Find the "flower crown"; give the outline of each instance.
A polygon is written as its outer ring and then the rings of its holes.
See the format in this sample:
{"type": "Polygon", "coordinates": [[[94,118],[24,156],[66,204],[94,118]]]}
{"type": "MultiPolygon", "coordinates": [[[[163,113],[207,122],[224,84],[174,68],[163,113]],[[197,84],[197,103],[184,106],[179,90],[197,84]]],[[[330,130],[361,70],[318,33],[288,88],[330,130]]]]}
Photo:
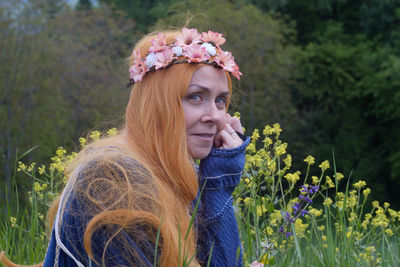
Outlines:
{"type": "Polygon", "coordinates": [[[142,58],[138,50],[133,50],[133,62],[129,69],[131,83],[141,81],[147,72],[164,68],[174,64],[185,63],[200,63],[211,64],[231,73],[235,77],[239,80],[242,74],[231,53],[221,50],[220,45],[224,44],[226,40],[222,34],[210,31],[200,33],[195,29],[182,28],[182,34],[176,37],[174,43],[167,45],[165,34],[159,33],[157,37],[151,40],[151,46],[146,57],[142,58]]]}

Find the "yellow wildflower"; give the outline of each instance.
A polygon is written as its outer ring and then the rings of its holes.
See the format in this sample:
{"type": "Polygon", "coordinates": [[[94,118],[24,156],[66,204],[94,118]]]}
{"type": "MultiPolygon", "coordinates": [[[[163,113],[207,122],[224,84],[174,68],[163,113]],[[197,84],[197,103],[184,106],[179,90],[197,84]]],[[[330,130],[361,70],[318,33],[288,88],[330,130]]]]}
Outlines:
{"type": "Polygon", "coordinates": [[[312,183],[315,185],[317,185],[319,182],[319,178],[316,176],[312,176],[311,179],[312,179],[312,183]]]}
{"type": "Polygon", "coordinates": [[[355,212],[351,212],[349,217],[348,220],[350,222],[356,221],[357,219],[358,218],[356,213],[355,212]]]}
{"type": "Polygon", "coordinates": [[[40,165],[42,166],[38,167],[38,171],[41,176],[45,171],[45,167],[46,169],[45,165],[40,165]]]}
{"type": "Polygon", "coordinates": [[[389,223],[389,219],[387,217],[383,208],[379,207],[376,211],[376,215],[374,219],[373,218],[371,224],[374,226],[380,226],[387,227],[389,223]]]}
{"type": "Polygon", "coordinates": [[[335,178],[339,181],[343,179],[344,177],[344,175],[342,173],[338,172],[337,172],[335,176],[335,178]]]}
{"type": "Polygon", "coordinates": [[[319,232],[320,231],[324,231],[325,229],[325,225],[322,225],[318,227],[319,232]]]}
{"type": "Polygon", "coordinates": [[[329,161],[326,160],[322,162],[319,166],[320,167],[322,171],[324,171],[330,168],[330,166],[329,161]]]}
{"type": "Polygon", "coordinates": [[[35,192],[40,192],[42,189],[41,185],[37,182],[34,182],[34,184],[33,188],[35,192]]]}
{"type": "Polygon", "coordinates": [[[385,232],[389,237],[393,235],[394,234],[392,230],[389,228],[385,230],[385,232]]]}
{"type": "Polygon", "coordinates": [[[325,242],[323,245],[324,248],[327,248],[328,246],[325,242]]]}
{"type": "Polygon", "coordinates": [[[335,187],[334,183],[333,183],[331,178],[328,176],[326,176],[326,185],[330,188],[334,188],[335,187]]]}
{"type": "Polygon", "coordinates": [[[268,164],[268,168],[273,174],[276,170],[276,162],[274,161],[270,161],[268,164]]]}
{"type": "Polygon", "coordinates": [[[350,208],[353,207],[354,207],[358,204],[358,200],[356,195],[352,194],[348,197],[347,202],[346,206],[350,208]]]}
{"type": "Polygon", "coordinates": [[[376,248],[372,246],[370,246],[365,249],[368,253],[372,253],[376,251],[376,248]]]}
{"type": "Polygon", "coordinates": [[[264,147],[266,148],[270,147],[268,146],[270,145],[274,142],[270,139],[272,138],[266,137],[265,138],[263,141],[264,143],[264,147]]]}
{"type": "Polygon", "coordinates": [[[313,215],[315,217],[321,216],[323,212],[321,211],[323,210],[314,209],[316,208],[311,208],[309,211],[309,213],[313,215]]]}
{"type": "Polygon", "coordinates": [[[379,207],[379,202],[375,200],[375,201],[372,202],[373,208],[379,208],[380,206],[379,207]]]}
{"type": "Polygon", "coordinates": [[[17,224],[17,219],[14,217],[10,216],[9,221],[10,219],[11,227],[13,227],[13,228],[17,226],[16,222],[17,224]]]}
{"type": "Polygon", "coordinates": [[[361,180],[358,182],[353,184],[353,187],[358,190],[359,190],[364,187],[366,186],[366,182],[361,180]]]}
{"type": "Polygon", "coordinates": [[[277,138],[280,134],[280,132],[283,130],[280,128],[280,124],[279,123],[275,123],[273,126],[273,129],[276,135],[277,138]]]}
{"type": "Polygon", "coordinates": [[[370,188],[367,188],[363,190],[363,194],[366,199],[369,194],[370,194],[371,190],[370,188]]]}
{"type": "Polygon", "coordinates": [[[341,201],[336,201],[336,206],[341,210],[343,208],[344,202],[345,201],[339,200],[341,201]]]}
{"type": "Polygon", "coordinates": [[[344,194],[343,192],[337,192],[337,194],[336,195],[339,200],[344,200],[345,195],[344,194]]]}
{"type": "Polygon", "coordinates": [[[59,157],[60,157],[67,153],[67,151],[62,147],[58,147],[56,151],[56,155],[59,157]]]}
{"type": "Polygon", "coordinates": [[[83,148],[86,144],[87,140],[85,138],[81,137],[79,138],[80,146],[83,148]]]}
{"type": "Polygon", "coordinates": [[[111,137],[112,136],[116,136],[118,134],[118,130],[114,127],[115,128],[112,128],[107,131],[107,135],[111,137]]]}
{"type": "Polygon", "coordinates": [[[281,144],[276,147],[275,147],[274,151],[276,156],[278,157],[285,154],[286,153],[287,143],[283,143],[281,144]]]}
{"type": "Polygon", "coordinates": [[[250,183],[250,179],[248,178],[243,179],[245,180],[246,184],[249,184],[250,183]]]}
{"type": "Polygon", "coordinates": [[[23,171],[27,170],[26,169],[26,165],[20,161],[18,161],[18,166],[17,170],[18,172],[23,171]]]}
{"type": "Polygon", "coordinates": [[[324,200],[323,205],[329,207],[332,203],[333,201],[328,197],[324,200]]]}
{"type": "Polygon", "coordinates": [[[390,204],[391,203],[385,202],[384,203],[384,208],[387,209],[389,208],[390,204]]]}
{"type": "Polygon", "coordinates": [[[309,157],[308,155],[304,161],[308,164],[311,165],[313,165],[315,162],[314,156],[313,158],[310,154],[309,157]]]}
{"type": "Polygon", "coordinates": [[[294,184],[299,180],[300,180],[300,179],[299,175],[301,174],[300,171],[298,171],[294,173],[289,173],[284,176],[284,178],[286,178],[289,183],[294,184]]]}
{"type": "Polygon", "coordinates": [[[27,170],[28,172],[32,172],[34,170],[36,163],[34,162],[32,163],[31,163],[27,170]]]}
{"type": "Polygon", "coordinates": [[[255,143],[259,138],[260,137],[259,132],[259,130],[257,129],[255,129],[252,134],[251,141],[255,143]]]}
{"type": "Polygon", "coordinates": [[[289,169],[291,167],[292,163],[292,158],[290,154],[289,153],[283,161],[285,164],[285,168],[289,169]]]}
{"type": "Polygon", "coordinates": [[[395,219],[400,215],[394,210],[389,208],[388,210],[389,214],[391,217],[391,218],[395,219]]]}
{"type": "Polygon", "coordinates": [[[282,216],[279,210],[274,210],[274,212],[270,213],[270,224],[273,226],[277,226],[277,222],[278,224],[281,221],[282,217],[282,216]]]}
{"type": "Polygon", "coordinates": [[[247,197],[243,200],[243,201],[246,206],[249,206],[251,204],[252,200],[251,198],[247,197]]]}
{"type": "Polygon", "coordinates": [[[257,205],[256,209],[257,215],[258,217],[259,215],[259,217],[263,215],[265,211],[262,207],[261,205],[257,205]]]}
{"type": "Polygon", "coordinates": [[[309,225],[303,223],[301,218],[298,218],[295,222],[294,224],[296,232],[296,235],[301,238],[305,238],[306,237],[305,233],[309,225]]]}
{"type": "Polygon", "coordinates": [[[240,121],[240,112],[235,112],[233,116],[234,117],[238,118],[240,121]]]}
{"type": "Polygon", "coordinates": [[[254,143],[251,143],[247,146],[246,151],[247,151],[251,153],[255,153],[256,151],[256,147],[254,143]]]}
{"type": "Polygon", "coordinates": [[[268,226],[267,225],[266,230],[267,235],[273,235],[274,234],[274,230],[270,227],[268,226]]]}
{"type": "Polygon", "coordinates": [[[95,130],[96,131],[92,131],[90,135],[90,137],[93,141],[97,141],[100,137],[101,133],[99,131],[95,130]]]}
{"type": "Polygon", "coordinates": [[[324,242],[326,242],[327,238],[325,235],[321,235],[323,236],[321,237],[324,242]]]}
{"type": "Polygon", "coordinates": [[[266,136],[270,135],[274,133],[274,129],[272,128],[268,125],[266,125],[263,131],[263,135],[266,136]]]}

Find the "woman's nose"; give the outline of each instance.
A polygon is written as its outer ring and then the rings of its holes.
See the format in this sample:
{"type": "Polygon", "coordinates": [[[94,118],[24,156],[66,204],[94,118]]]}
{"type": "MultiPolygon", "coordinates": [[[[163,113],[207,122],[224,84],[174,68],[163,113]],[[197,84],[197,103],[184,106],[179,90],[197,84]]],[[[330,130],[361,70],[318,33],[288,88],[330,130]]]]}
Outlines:
{"type": "Polygon", "coordinates": [[[225,111],[218,108],[215,103],[208,105],[205,109],[202,118],[202,122],[206,122],[218,124],[221,122],[222,118],[225,118],[224,113],[225,115],[225,111]]]}

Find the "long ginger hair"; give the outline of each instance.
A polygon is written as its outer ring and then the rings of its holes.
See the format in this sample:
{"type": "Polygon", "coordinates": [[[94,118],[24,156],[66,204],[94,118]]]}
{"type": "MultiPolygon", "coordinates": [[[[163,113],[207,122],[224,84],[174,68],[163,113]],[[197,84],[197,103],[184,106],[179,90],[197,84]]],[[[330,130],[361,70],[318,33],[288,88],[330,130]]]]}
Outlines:
{"type": "MultiPolygon", "coordinates": [[[[196,234],[193,226],[189,229],[191,203],[199,192],[198,181],[193,160],[188,153],[186,139],[185,116],[181,103],[194,72],[204,65],[183,63],[172,65],[167,68],[147,73],[141,81],[134,84],[126,110],[126,118],[125,127],[118,136],[100,140],[84,148],[67,169],[73,189],[74,198],[78,198],[85,206],[84,212],[73,211],[77,217],[91,218],[85,225],[83,243],[84,251],[97,263],[106,267],[107,263],[105,252],[109,243],[117,244],[124,254],[117,256],[131,263],[141,265],[140,257],[135,249],[125,240],[125,235],[133,238],[140,248],[146,241],[156,245],[157,230],[161,230],[158,242],[158,252],[153,251],[160,266],[181,266],[185,257],[189,259],[196,254],[196,234]],[[94,236],[100,229],[107,239],[102,255],[95,255],[93,248],[94,236]],[[82,170],[77,172],[78,167],[82,170]]],[[[140,51],[142,57],[146,56],[155,34],[149,34],[140,40],[134,48],[140,51]]],[[[48,215],[49,224],[52,228],[55,215],[59,206],[60,197],[51,206],[48,215]]],[[[173,42],[180,31],[166,32],[168,45],[173,42]]],[[[200,266],[194,256],[189,266],[200,266]]],[[[229,89],[231,93],[231,79],[227,73],[229,89]]],[[[81,258],[85,258],[81,251],[75,250],[76,254],[82,254],[81,258]]],[[[132,65],[133,55],[130,61],[132,65]]]]}

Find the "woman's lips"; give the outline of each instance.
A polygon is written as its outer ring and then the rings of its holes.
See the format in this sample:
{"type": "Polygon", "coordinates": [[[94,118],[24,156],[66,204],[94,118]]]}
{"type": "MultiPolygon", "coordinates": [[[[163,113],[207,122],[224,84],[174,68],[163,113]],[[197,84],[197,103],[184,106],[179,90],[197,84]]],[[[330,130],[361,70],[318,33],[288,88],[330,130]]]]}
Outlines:
{"type": "Polygon", "coordinates": [[[196,134],[192,134],[192,136],[194,136],[199,139],[205,141],[209,141],[207,142],[213,141],[214,137],[214,134],[198,133],[196,134]]]}

